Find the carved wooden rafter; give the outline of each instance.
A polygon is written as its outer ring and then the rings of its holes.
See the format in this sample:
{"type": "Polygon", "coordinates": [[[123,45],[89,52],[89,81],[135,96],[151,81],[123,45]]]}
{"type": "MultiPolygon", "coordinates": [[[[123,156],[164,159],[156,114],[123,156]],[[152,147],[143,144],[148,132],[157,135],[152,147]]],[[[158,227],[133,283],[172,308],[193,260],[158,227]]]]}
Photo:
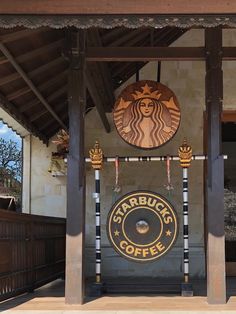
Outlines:
{"type": "MultiPolygon", "coordinates": [[[[209,14],[184,14],[165,14],[160,15],[146,14],[133,14],[131,15],[127,14],[126,16],[114,14],[100,15],[96,14],[90,15],[86,13],[85,15],[75,15],[71,12],[70,16],[64,15],[53,15],[47,14],[46,16],[40,15],[33,15],[33,13],[25,15],[11,15],[12,13],[0,16],[0,27],[5,28],[12,28],[18,26],[23,26],[27,28],[34,29],[39,27],[48,26],[55,29],[69,27],[67,26],[86,29],[98,27],[99,28],[110,29],[118,27],[134,28],[149,27],[159,28],[170,27],[186,28],[187,29],[193,27],[201,27],[206,28],[219,26],[226,27],[236,27],[236,15],[234,14],[221,13],[209,14]]],[[[211,8],[215,8],[211,2],[211,8]]],[[[22,3],[19,4],[22,8],[22,3]]],[[[55,4],[53,8],[55,9],[55,4]]],[[[167,8],[166,3],[165,6],[167,8]]]]}
{"type": "Polygon", "coordinates": [[[51,114],[55,119],[60,124],[62,128],[67,129],[66,125],[61,120],[60,118],[55,112],[43,96],[38,89],[24,71],[11,54],[9,50],[6,48],[4,44],[0,43],[0,49],[16,70],[21,76],[25,82],[35,95],[40,101],[43,105],[51,114]]]}

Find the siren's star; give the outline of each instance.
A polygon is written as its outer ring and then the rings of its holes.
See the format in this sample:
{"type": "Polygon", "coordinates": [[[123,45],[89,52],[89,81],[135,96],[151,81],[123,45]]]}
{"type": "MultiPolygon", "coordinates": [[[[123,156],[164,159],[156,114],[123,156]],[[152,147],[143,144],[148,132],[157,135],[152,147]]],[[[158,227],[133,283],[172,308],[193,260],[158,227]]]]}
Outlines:
{"type": "Polygon", "coordinates": [[[169,230],[166,231],[166,236],[171,236],[171,233],[173,233],[169,230]]]}
{"type": "Polygon", "coordinates": [[[133,102],[129,101],[126,101],[121,97],[120,101],[117,107],[117,110],[124,109],[125,109],[133,102]]]}
{"type": "Polygon", "coordinates": [[[115,236],[119,236],[120,232],[117,230],[115,230],[114,234],[115,236]]]}
{"type": "Polygon", "coordinates": [[[143,98],[153,98],[157,100],[161,97],[161,92],[160,94],[158,90],[150,91],[154,88],[150,87],[147,83],[145,85],[140,88],[144,91],[142,92],[136,90],[134,94],[132,94],[132,95],[135,100],[143,98]]]}
{"type": "Polygon", "coordinates": [[[143,91],[143,94],[151,94],[151,86],[150,88],[146,82],[145,86],[141,87],[143,91]]]}

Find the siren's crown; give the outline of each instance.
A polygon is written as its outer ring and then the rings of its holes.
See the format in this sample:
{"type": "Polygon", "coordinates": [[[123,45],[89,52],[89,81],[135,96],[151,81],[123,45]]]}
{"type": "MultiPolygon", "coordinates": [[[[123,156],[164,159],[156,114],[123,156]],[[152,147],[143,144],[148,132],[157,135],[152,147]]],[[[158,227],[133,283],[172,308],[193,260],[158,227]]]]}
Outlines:
{"type": "Polygon", "coordinates": [[[141,87],[143,91],[142,92],[138,91],[137,91],[133,94],[131,95],[133,96],[135,100],[143,98],[152,98],[158,100],[161,96],[161,92],[160,94],[158,90],[152,91],[151,92],[152,87],[148,86],[147,82],[143,87],[141,87]]]}

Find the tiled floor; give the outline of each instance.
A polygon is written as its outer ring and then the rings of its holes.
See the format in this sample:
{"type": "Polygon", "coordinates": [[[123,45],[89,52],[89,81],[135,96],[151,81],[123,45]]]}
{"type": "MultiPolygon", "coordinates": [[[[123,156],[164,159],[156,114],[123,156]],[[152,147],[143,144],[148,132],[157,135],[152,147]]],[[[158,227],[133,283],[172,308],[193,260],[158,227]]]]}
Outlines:
{"type": "Polygon", "coordinates": [[[0,303],[0,310],[9,313],[34,313],[68,313],[72,310],[74,314],[85,312],[87,314],[116,313],[131,314],[138,312],[143,314],[151,312],[154,313],[195,313],[236,313],[236,278],[231,278],[227,283],[227,304],[223,305],[211,305],[207,304],[206,292],[204,282],[194,282],[194,286],[195,296],[186,298],[176,295],[132,295],[105,295],[99,298],[87,298],[85,305],[65,305],[64,290],[64,281],[58,280],[37,290],[33,293],[20,296],[4,302],[0,303]]]}

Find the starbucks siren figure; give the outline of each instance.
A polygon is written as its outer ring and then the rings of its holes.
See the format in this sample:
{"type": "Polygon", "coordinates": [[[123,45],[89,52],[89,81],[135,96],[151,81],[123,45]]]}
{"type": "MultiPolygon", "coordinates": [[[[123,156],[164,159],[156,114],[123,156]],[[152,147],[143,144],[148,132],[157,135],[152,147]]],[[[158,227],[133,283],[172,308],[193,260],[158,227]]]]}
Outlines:
{"type": "Polygon", "coordinates": [[[145,81],[145,85],[141,87],[142,92],[136,90],[133,94],[132,92],[133,101],[127,101],[122,97],[117,101],[119,101],[115,109],[114,116],[114,120],[118,131],[124,140],[133,145],[147,149],[158,147],[168,141],[175,133],[179,125],[180,115],[179,109],[175,102],[173,97],[170,97],[169,100],[160,100],[161,94],[159,90],[151,91],[155,88],[148,85],[147,81],[145,81]]]}

